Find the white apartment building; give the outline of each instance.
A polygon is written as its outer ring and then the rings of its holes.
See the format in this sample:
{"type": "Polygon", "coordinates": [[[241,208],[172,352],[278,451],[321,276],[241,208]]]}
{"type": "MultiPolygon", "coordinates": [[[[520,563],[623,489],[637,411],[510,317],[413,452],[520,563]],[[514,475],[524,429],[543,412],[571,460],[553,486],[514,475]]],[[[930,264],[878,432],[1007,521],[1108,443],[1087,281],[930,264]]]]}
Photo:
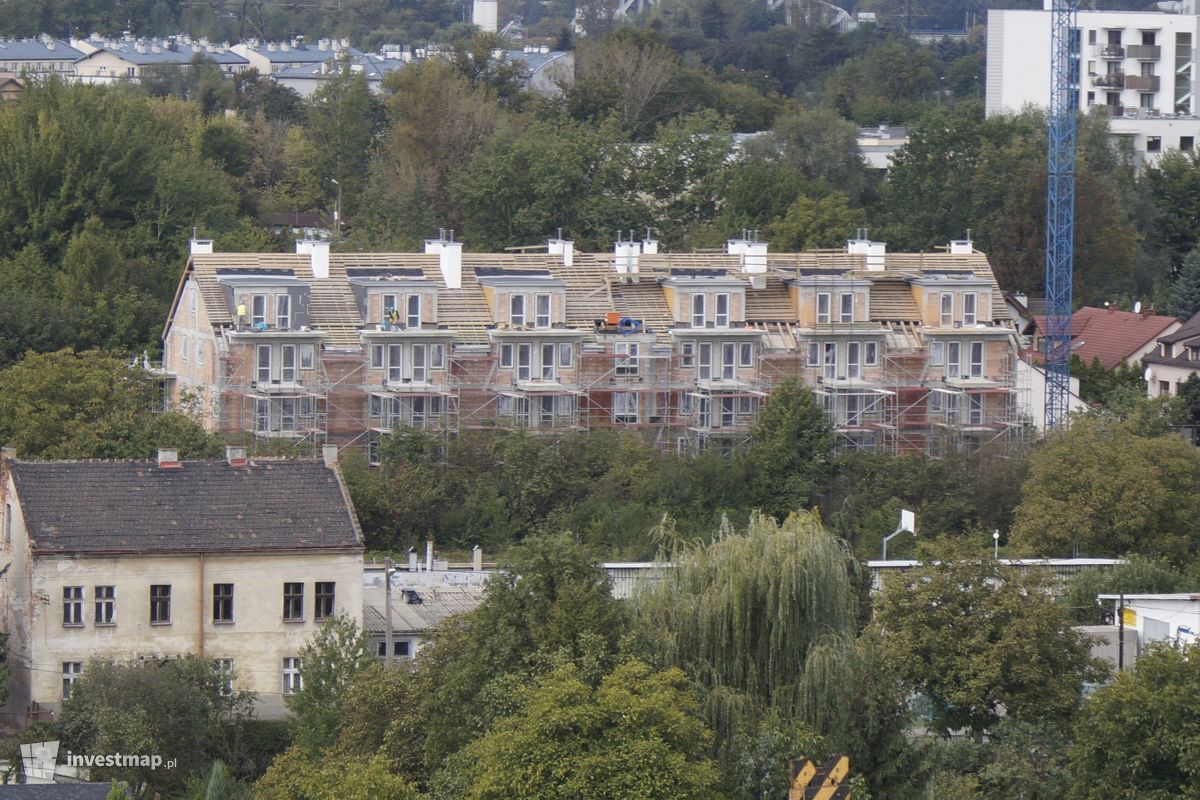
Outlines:
{"type": "MultiPolygon", "coordinates": [[[[1078,11],[1072,73],[1079,109],[1085,113],[1097,105],[1109,111],[1113,135],[1129,140],[1137,162],[1152,162],[1169,150],[1193,151],[1200,132],[1200,119],[1197,115],[1195,49],[1200,33],[1200,19],[1191,0],[1186,4],[1159,4],[1173,8],[1182,6],[1185,14],[1162,11],[1078,11]]],[[[987,17],[986,115],[1014,113],[1027,106],[1047,107],[1050,94],[1051,60],[1051,12],[1047,10],[992,10],[987,17]]]]}

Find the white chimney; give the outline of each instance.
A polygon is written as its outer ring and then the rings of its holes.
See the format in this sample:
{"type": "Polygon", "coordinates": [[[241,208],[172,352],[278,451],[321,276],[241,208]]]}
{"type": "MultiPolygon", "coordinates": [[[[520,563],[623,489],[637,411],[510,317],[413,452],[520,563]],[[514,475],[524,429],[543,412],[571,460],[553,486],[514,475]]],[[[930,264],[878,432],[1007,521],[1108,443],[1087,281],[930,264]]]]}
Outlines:
{"type": "Polygon", "coordinates": [[[410,572],[415,572],[419,571],[419,556],[415,546],[408,549],[408,568],[410,572]]]}
{"type": "Polygon", "coordinates": [[[194,255],[197,254],[211,254],[214,252],[213,245],[213,240],[209,239],[202,239],[194,238],[190,240],[190,253],[194,255]]]}
{"type": "Polygon", "coordinates": [[[642,246],[641,250],[643,254],[652,255],[658,254],[659,250],[659,241],[650,237],[649,232],[647,232],[647,236],[642,242],[642,246]]]}
{"type": "Polygon", "coordinates": [[[884,271],[886,244],[882,242],[874,242],[864,237],[865,231],[860,231],[859,238],[847,240],[847,250],[848,254],[865,255],[866,269],[870,271],[884,271]]]}
{"type": "MultiPolygon", "coordinates": [[[[306,242],[306,252],[311,255],[311,269],[315,279],[327,279],[329,275],[330,253],[330,245],[328,241],[314,239],[306,242]]],[[[298,252],[301,252],[299,246],[298,242],[298,252]]]]}
{"type": "Polygon", "coordinates": [[[972,238],[968,238],[960,240],[952,240],[949,245],[949,253],[955,255],[971,255],[974,251],[972,238]]]}
{"type": "Polygon", "coordinates": [[[241,467],[246,465],[247,461],[246,448],[239,446],[226,446],[226,456],[229,466],[234,467],[241,467]]]}
{"type": "Polygon", "coordinates": [[[434,545],[433,540],[428,540],[426,544],[426,572],[432,572],[433,567],[434,545]]]}
{"type": "Polygon", "coordinates": [[[767,272],[767,258],[768,246],[766,242],[761,242],[756,239],[743,238],[727,240],[727,253],[731,255],[738,255],[740,259],[742,272],[751,274],[767,272]]]}
{"type": "Polygon", "coordinates": [[[481,572],[483,568],[483,553],[482,548],[478,545],[474,545],[472,552],[473,559],[472,562],[472,567],[474,572],[481,572]]]}
{"type": "Polygon", "coordinates": [[[619,241],[614,244],[614,266],[617,274],[629,274],[634,275],[638,273],[638,264],[641,247],[640,242],[631,241],[619,241]]]}
{"type": "Polygon", "coordinates": [[[548,253],[552,255],[561,255],[564,267],[569,267],[573,266],[573,241],[560,238],[553,238],[548,241],[548,253]]]}
{"type": "Polygon", "coordinates": [[[177,448],[165,447],[159,447],[157,453],[157,462],[159,467],[164,469],[175,468],[179,468],[181,465],[177,448]]]}
{"type": "Polygon", "coordinates": [[[328,468],[332,469],[338,464],[338,449],[337,445],[331,444],[324,444],[322,447],[322,456],[324,465],[328,468]]]}

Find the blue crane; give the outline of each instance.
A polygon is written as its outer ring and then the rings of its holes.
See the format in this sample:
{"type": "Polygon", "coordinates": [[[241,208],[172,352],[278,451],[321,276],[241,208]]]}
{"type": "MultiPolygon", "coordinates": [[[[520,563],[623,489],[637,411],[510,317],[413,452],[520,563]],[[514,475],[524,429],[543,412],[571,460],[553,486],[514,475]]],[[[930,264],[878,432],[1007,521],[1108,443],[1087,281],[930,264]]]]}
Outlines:
{"type": "Polygon", "coordinates": [[[1048,118],[1048,163],[1045,280],[1045,327],[1042,333],[1045,359],[1045,417],[1047,429],[1064,429],[1069,420],[1071,333],[1076,146],[1076,114],[1078,107],[1079,52],[1080,40],[1076,25],[1076,0],[1053,0],[1051,19],[1051,94],[1048,118]]]}

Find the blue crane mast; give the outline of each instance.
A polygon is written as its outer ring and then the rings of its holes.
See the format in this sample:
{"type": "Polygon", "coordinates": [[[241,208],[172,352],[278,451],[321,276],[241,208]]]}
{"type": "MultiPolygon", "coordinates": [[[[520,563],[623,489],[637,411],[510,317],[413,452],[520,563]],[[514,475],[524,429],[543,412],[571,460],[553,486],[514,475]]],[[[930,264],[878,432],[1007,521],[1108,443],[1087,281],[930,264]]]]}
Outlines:
{"type": "Polygon", "coordinates": [[[1045,416],[1047,430],[1064,429],[1069,420],[1071,333],[1076,144],[1076,114],[1078,107],[1079,54],[1080,38],[1076,25],[1076,0],[1052,0],[1051,65],[1051,94],[1048,119],[1048,162],[1045,279],[1045,327],[1043,333],[1045,364],[1045,416]]]}

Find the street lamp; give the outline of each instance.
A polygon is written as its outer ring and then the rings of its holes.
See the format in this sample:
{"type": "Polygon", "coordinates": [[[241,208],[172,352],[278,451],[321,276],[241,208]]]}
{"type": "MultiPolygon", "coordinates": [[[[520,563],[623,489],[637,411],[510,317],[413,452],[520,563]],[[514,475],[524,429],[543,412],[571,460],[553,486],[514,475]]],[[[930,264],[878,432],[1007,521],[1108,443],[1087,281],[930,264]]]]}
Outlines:
{"type": "Polygon", "coordinates": [[[994,549],[994,559],[998,560],[998,550],[1000,535],[998,529],[993,531],[994,549]]]}
{"type": "Polygon", "coordinates": [[[385,568],[384,575],[385,581],[385,666],[391,667],[393,660],[394,641],[392,618],[392,593],[391,576],[397,571],[390,557],[384,560],[385,568]]]}
{"type": "Polygon", "coordinates": [[[342,187],[339,181],[334,178],[327,179],[336,186],[338,191],[334,215],[336,237],[339,241],[341,237],[341,216],[342,192],[342,187]]]}

